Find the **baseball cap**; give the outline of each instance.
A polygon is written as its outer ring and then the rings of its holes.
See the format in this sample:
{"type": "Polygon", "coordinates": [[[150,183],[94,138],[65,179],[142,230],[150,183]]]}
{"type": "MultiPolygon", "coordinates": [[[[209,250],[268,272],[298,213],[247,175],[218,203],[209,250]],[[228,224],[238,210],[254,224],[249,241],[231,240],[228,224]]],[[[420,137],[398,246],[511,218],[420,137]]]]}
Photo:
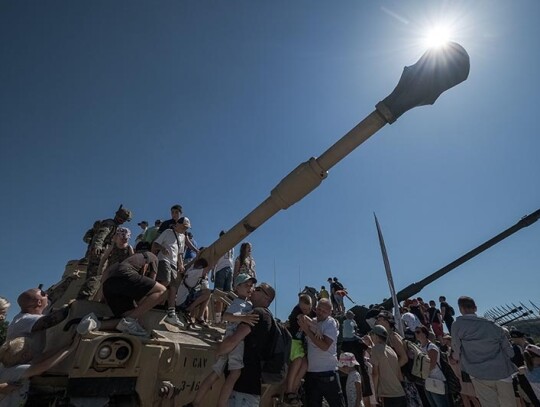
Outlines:
{"type": "Polygon", "coordinates": [[[390,323],[394,323],[395,321],[394,316],[390,312],[386,310],[383,310],[378,313],[377,318],[382,318],[386,320],[390,323]]]}
{"type": "Polygon", "coordinates": [[[143,225],[148,226],[148,222],[143,220],[144,221],[139,222],[138,225],[138,226],[142,226],[143,225]]]}
{"type": "Polygon", "coordinates": [[[526,335],[522,332],[516,329],[514,329],[510,331],[510,337],[513,338],[524,338],[525,336],[526,335]]]}
{"type": "Polygon", "coordinates": [[[526,346],[525,351],[526,351],[533,354],[538,357],[540,357],[540,346],[530,344],[526,346]]]}
{"type": "Polygon", "coordinates": [[[388,337],[388,333],[385,327],[384,327],[380,325],[376,325],[372,328],[372,332],[377,335],[381,337],[386,338],[388,337]]]}
{"type": "Polygon", "coordinates": [[[162,221],[159,219],[157,219],[154,223],[155,226],[161,225],[162,221]]]}
{"type": "Polygon", "coordinates": [[[358,366],[359,364],[356,359],[354,354],[349,352],[343,352],[342,354],[341,352],[338,362],[338,367],[345,367],[343,366],[349,367],[358,366]]]}
{"type": "Polygon", "coordinates": [[[244,283],[250,280],[252,280],[255,285],[257,282],[256,278],[244,273],[237,275],[236,278],[234,280],[234,285],[236,286],[244,283]]]}
{"type": "Polygon", "coordinates": [[[183,210],[183,209],[181,205],[177,204],[176,204],[172,206],[171,209],[172,210],[176,210],[180,211],[181,214],[183,210]]]}
{"type": "Polygon", "coordinates": [[[181,224],[188,228],[191,228],[191,224],[189,218],[185,217],[181,217],[178,221],[178,222],[176,223],[181,224]]]}

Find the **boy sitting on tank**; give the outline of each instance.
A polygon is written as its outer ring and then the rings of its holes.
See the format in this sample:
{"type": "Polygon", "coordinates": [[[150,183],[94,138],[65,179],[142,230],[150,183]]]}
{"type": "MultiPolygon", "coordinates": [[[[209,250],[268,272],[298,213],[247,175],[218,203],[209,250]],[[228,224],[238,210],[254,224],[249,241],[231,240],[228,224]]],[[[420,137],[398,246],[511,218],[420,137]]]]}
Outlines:
{"type": "MultiPolygon", "coordinates": [[[[203,398],[210,391],[211,387],[223,374],[226,365],[228,364],[229,373],[221,389],[218,402],[218,407],[225,407],[232,392],[234,385],[239,377],[243,366],[244,343],[242,340],[229,354],[220,356],[212,368],[212,372],[204,379],[193,401],[184,407],[196,407],[202,405],[203,398]]],[[[236,330],[238,324],[242,322],[253,325],[257,322],[259,316],[248,313],[253,309],[252,304],[248,301],[257,279],[246,274],[239,274],[234,281],[235,288],[234,291],[238,297],[230,304],[223,315],[223,320],[228,322],[226,328],[225,337],[231,336],[236,330]]]]}
{"type": "Polygon", "coordinates": [[[208,323],[203,319],[210,299],[211,293],[208,287],[208,280],[207,278],[209,270],[208,263],[204,258],[199,258],[193,264],[185,273],[177,293],[176,299],[177,309],[185,314],[186,320],[189,326],[196,324],[204,327],[208,327],[208,323]]]}

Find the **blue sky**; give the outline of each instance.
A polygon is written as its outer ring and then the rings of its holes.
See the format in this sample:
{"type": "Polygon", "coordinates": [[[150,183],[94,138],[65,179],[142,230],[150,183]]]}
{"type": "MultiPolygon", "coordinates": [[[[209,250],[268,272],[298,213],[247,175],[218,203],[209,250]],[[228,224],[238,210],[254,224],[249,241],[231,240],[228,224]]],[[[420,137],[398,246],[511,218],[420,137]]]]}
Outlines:
{"type": "MultiPolygon", "coordinates": [[[[193,233],[201,246],[212,243],[221,229],[231,227],[269,195],[278,181],[301,162],[320,154],[372,111],[375,105],[394,89],[404,66],[414,64],[425,50],[422,39],[429,26],[442,23],[452,26],[451,38],[467,49],[472,63],[468,80],[442,95],[435,105],[414,109],[383,129],[334,168],[320,187],[298,204],[278,214],[250,236],[260,278],[278,285],[277,314],[284,319],[293,307],[299,287],[323,285],[329,276],[339,276],[358,305],[379,302],[389,294],[372,214],[376,212],[384,234],[397,290],[425,277],[540,207],[538,182],[540,141],[537,132],[540,49],[537,44],[540,3],[536,1],[267,1],[54,1],[40,2],[0,0],[0,166],[2,198],[0,202],[4,230],[0,237],[3,282],[0,292],[14,303],[19,292],[42,283],[47,287],[59,280],[67,260],[80,258],[86,249],[81,237],[94,220],[110,217],[121,202],[135,213],[129,226],[136,236],[140,220],[168,219],[171,204],[181,203],[193,224],[193,233]]],[[[492,306],[529,299],[539,303],[540,224],[522,230],[419,293],[426,300],[445,294],[454,305],[459,295],[476,297],[481,313],[492,306]]]]}

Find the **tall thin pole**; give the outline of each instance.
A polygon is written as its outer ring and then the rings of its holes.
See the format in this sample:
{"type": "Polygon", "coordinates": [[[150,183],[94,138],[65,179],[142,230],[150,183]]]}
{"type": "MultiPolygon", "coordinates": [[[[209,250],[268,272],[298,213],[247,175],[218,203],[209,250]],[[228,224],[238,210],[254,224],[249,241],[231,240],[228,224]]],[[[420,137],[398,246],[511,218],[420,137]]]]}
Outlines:
{"type": "Polygon", "coordinates": [[[403,336],[404,334],[404,329],[402,324],[399,303],[395,290],[391,269],[387,252],[381,228],[376,215],[374,212],[374,218],[378,235],[381,251],[382,256],[388,282],[390,291],[390,297],[392,301],[394,308],[394,314],[396,322],[396,327],[398,332],[403,336]]]}
{"type": "MultiPolygon", "coordinates": [[[[276,293],[278,292],[277,288],[276,271],[276,261],[274,257],[274,289],[276,292],[276,293]]],[[[274,316],[278,315],[277,314],[277,294],[274,300],[274,316]]]]}

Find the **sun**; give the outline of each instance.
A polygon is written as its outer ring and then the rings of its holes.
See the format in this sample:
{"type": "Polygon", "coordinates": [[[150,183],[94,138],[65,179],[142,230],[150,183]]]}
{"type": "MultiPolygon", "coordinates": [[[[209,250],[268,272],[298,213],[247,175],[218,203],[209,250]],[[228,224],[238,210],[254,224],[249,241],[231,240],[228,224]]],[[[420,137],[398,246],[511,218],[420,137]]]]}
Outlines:
{"type": "Polygon", "coordinates": [[[445,25],[437,25],[428,29],[424,35],[423,38],[424,45],[429,48],[438,48],[443,46],[449,42],[451,38],[452,33],[449,27],[445,25]]]}

